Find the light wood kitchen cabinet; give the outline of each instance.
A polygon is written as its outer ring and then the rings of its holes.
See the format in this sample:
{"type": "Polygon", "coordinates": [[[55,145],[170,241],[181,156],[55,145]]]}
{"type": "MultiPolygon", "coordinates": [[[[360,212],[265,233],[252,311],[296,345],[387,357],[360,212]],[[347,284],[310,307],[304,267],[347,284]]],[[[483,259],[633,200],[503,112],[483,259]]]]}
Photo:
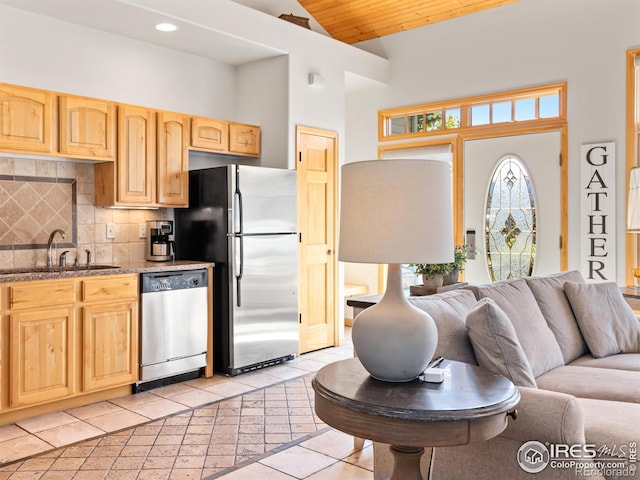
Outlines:
{"type": "Polygon", "coordinates": [[[261,130],[259,126],[230,122],[229,125],[229,152],[239,154],[250,156],[260,156],[261,152],[261,130]]]}
{"type": "Polygon", "coordinates": [[[11,345],[10,368],[10,407],[17,407],[35,404],[67,397],[75,392],[74,372],[76,367],[75,342],[75,311],[73,306],[20,311],[10,314],[10,335],[11,345]]]}
{"type": "Polygon", "coordinates": [[[9,404],[11,408],[41,403],[71,396],[75,391],[76,351],[74,347],[76,341],[75,282],[71,280],[50,280],[46,281],[11,284],[7,287],[8,293],[10,356],[9,381],[9,404]]]}
{"type": "Polygon", "coordinates": [[[157,113],[157,200],[160,205],[174,207],[188,207],[188,153],[189,131],[189,117],[181,114],[161,111],[157,113]]]}
{"type": "Polygon", "coordinates": [[[145,108],[127,105],[118,105],[117,114],[118,135],[117,150],[117,156],[115,164],[105,162],[95,165],[96,205],[153,205],[156,200],[155,188],[156,138],[156,118],[155,111],[145,108]]]}
{"type": "Polygon", "coordinates": [[[115,156],[116,130],[116,108],[115,103],[97,99],[66,95],[61,95],[59,99],[59,153],[83,158],[101,160],[114,160],[115,156]]]}
{"type": "Polygon", "coordinates": [[[191,117],[191,148],[205,151],[224,152],[228,151],[229,145],[229,121],[200,117],[191,117]]]}
{"type": "Polygon", "coordinates": [[[83,352],[82,391],[87,392],[136,382],[138,378],[138,275],[119,275],[117,276],[107,276],[84,280],[82,284],[83,318],[83,352]]]}
{"type": "Polygon", "coordinates": [[[40,409],[63,402],[77,406],[81,404],[80,396],[106,395],[127,387],[138,380],[139,318],[139,274],[132,273],[61,279],[27,281],[4,284],[0,291],[0,406],[3,416],[19,415],[23,410],[33,408],[40,409]]]}
{"type": "Polygon", "coordinates": [[[0,150],[24,153],[33,152],[39,154],[56,152],[57,146],[55,132],[56,118],[56,96],[53,92],[6,84],[0,84],[0,150]]]}
{"type": "Polygon", "coordinates": [[[119,105],[118,112],[118,154],[115,164],[103,163],[95,165],[95,201],[97,206],[151,206],[184,207],[188,206],[188,160],[189,116],[170,112],[159,112],[139,107],[119,105]]]}

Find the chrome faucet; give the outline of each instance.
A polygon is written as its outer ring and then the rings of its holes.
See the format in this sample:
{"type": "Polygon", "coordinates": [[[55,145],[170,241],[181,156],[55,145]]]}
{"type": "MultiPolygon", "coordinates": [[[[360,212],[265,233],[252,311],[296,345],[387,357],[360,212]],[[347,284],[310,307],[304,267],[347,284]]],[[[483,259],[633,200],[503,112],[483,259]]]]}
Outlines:
{"type": "Polygon", "coordinates": [[[56,234],[60,234],[62,239],[66,239],[66,234],[63,230],[55,229],[50,235],[48,241],[47,264],[47,268],[51,269],[53,266],[52,249],[54,238],[56,234]]]}

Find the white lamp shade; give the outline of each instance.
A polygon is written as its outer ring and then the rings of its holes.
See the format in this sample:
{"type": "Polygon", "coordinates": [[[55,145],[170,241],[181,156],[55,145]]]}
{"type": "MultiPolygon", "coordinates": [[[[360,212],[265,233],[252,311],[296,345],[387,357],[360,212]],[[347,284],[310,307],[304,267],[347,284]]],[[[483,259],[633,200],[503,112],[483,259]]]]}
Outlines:
{"type": "Polygon", "coordinates": [[[630,170],[627,215],[627,231],[633,233],[640,233],[640,167],[635,167],[630,170]]]}
{"type": "Polygon", "coordinates": [[[453,261],[453,246],[451,168],[448,163],[435,160],[395,159],[355,162],[342,166],[342,181],[339,256],[339,260],[357,263],[449,263],[453,261]]]}

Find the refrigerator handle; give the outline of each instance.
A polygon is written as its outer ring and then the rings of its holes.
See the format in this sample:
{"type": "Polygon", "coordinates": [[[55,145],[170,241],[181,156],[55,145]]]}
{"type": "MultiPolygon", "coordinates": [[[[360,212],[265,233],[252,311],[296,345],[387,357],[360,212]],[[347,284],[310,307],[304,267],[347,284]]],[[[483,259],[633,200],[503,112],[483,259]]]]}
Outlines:
{"type": "Polygon", "coordinates": [[[241,235],[237,237],[239,240],[239,251],[240,263],[237,271],[236,278],[236,293],[237,293],[236,297],[237,301],[236,302],[238,307],[241,307],[241,281],[243,276],[244,258],[244,237],[241,235]]]}

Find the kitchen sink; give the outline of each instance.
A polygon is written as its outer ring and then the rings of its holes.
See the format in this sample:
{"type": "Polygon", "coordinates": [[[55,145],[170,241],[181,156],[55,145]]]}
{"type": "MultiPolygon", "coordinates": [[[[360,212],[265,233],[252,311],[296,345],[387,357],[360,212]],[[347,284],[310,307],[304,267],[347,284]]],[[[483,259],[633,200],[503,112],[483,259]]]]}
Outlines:
{"type": "Polygon", "coordinates": [[[58,267],[32,267],[18,268],[0,269],[0,275],[17,274],[44,273],[72,272],[76,271],[81,272],[95,270],[116,269],[121,268],[118,266],[93,264],[95,265],[86,265],[58,267]]]}

